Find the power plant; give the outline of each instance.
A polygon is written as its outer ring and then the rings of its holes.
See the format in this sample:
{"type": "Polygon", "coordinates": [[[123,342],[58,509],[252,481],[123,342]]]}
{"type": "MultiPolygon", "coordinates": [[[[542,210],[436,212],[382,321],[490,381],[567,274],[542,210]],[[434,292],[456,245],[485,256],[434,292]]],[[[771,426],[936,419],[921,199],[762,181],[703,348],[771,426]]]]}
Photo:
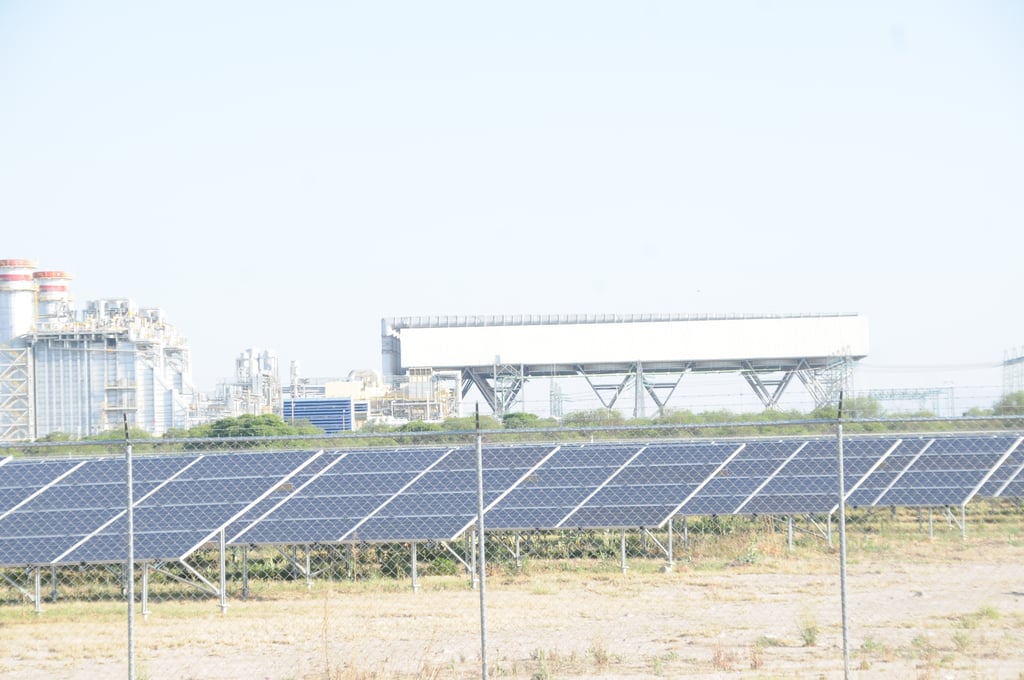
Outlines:
{"type": "Polygon", "coordinates": [[[80,438],[117,430],[127,424],[155,436],[236,415],[274,413],[290,421],[309,421],[327,433],[357,429],[369,422],[439,421],[462,412],[462,403],[474,389],[498,417],[511,412],[514,403],[524,403],[523,388],[530,379],[550,382],[551,415],[562,415],[560,381],[583,381],[604,408],[613,409],[619,396],[632,395],[633,417],[646,417],[647,401],[662,415],[686,375],[731,373],[744,379],[766,410],[777,409],[784,391],[794,378],[805,387],[817,405],[830,403],[848,379],[851,366],[868,354],[868,319],[854,314],[753,315],[616,315],[395,317],[381,320],[382,371],[353,371],[346,380],[302,378],[294,361],[288,382],[282,385],[275,353],[251,348],[238,356],[233,377],[220,384],[212,397],[201,394],[192,383],[189,346],[160,308],[139,306],[129,298],[91,299],[79,311],[73,303],[67,271],[39,269],[30,259],[0,259],[0,441],[33,441],[56,435],[80,438]]]}
{"type": "Polygon", "coordinates": [[[129,425],[158,436],[174,428],[187,428],[199,421],[198,396],[192,383],[188,344],[158,308],[139,307],[131,299],[101,299],[88,302],[83,311],[76,313],[69,287],[70,275],[62,271],[38,270],[34,262],[21,259],[0,260],[0,441],[33,441],[58,432],[81,438],[122,427],[126,417],[129,425]]]}

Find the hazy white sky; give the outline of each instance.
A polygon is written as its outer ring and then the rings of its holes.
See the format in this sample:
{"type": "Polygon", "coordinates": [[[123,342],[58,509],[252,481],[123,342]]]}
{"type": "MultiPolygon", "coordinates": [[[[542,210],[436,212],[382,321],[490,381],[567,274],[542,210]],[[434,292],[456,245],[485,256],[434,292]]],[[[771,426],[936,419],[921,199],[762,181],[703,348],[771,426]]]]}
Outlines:
{"type": "Polygon", "coordinates": [[[998,382],[1004,350],[1024,344],[1021,260],[1024,242],[1024,5],[1018,2],[360,2],[0,2],[0,258],[34,258],[42,268],[70,270],[76,301],[119,296],[162,308],[191,341],[195,379],[203,389],[232,372],[234,358],[247,347],[270,348],[311,376],[346,375],[351,369],[380,368],[380,318],[435,314],[855,312],[869,316],[872,352],[860,370],[860,384],[998,382]]]}

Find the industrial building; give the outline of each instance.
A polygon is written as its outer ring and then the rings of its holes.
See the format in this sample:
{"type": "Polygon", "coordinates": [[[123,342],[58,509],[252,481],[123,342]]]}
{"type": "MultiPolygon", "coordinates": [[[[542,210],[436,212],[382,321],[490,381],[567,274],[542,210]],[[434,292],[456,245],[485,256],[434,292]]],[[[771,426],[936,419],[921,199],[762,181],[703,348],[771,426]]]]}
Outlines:
{"type": "Polygon", "coordinates": [[[867,319],[849,314],[709,316],[665,315],[466,316],[383,318],[382,323],[382,371],[354,371],[345,379],[302,379],[294,361],[289,381],[282,385],[275,353],[251,348],[237,357],[234,377],[220,384],[213,398],[200,394],[191,383],[190,348],[159,308],[139,307],[130,298],[95,299],[76,311],[69,284],[72,276],[61,270],[40,270],[30,260],[0,259],[0,441],[31,441],[57,434],[83,438],[129,425],[156,436],[213,420],[245,414],[275,413],[290,421],[307,420],[329,433],[355,430],[370,422],[438,421],[460,413],[468,392],[475,389],[498,416],[509,412],[529,379],[551,380],[551,416],[562,416],[557,380],[583,380],[604,407],[612,410],[621,396],[632,395],[634,416],[645,416],[646,401],[652,401],[661,414],[687,374],[733,373],[742,377],[767,409],[776,408],[785,389],[796,378],[819,404],[829,403],[846,380],[853,363],[868,354],[867,319]]]}
{"type": "MultiPolygon", "coordinates": [[[[556,315],[399,317],[382,319],[382,373],[394,384],[402,384],[410,394],[436,395],[443,384],[456,402],[450,408],[457,413],[470,390],[475,388],[496,415],[508,414],[528,379],[544,378],[553,382],[572,378],[584,380],[605,408],[612,409],[621,395],[632,393],[634,417],[645,417],[645,399],[652,400],[660,414],[687,374],[730,373],[741,375],[767,410],[778,408],[783,393],[795,377],[806,388],[817,405],[832,403],[846,381],[853,364],[868,354],[868,325],[865,317],[854,314],[755,315],[721,315],[641,314],[637,315],[556,315]]],[[[560,415],[556,388],[552,388],[551,415],[560,415]]]]}
{"type": "Polygon", "coordinates": [[[58,432],[81,438],[128,425],[158,436],[173,428],[187,428],[199,422],[198,396],[192,384],[189,347],[160,309],[140,307],[128,298],[90,300],[81,312],[75,310],[69,286],[71,277],[67,272],[38,270],[32,261],[19,259],[0,260],[0,441],[32,441],[58,432]]]}
{"type": "Polygon", "coordinates": [[[283,417],[287,422],[306,421],[330,435],[356,430],[367,421],[369,414],[369,402],[364,400],[356,401],[348,397],[338,398],[312,397],[310,398],[288,398],[283,400],[283,417]]]}
{"type": "Polygon", "coordinates": [[[219,382],[212,400],[208,401],[204,399],[202,403],[203,421],[209,421],[242,415],[281,414],[282,392],[277,355],[271,351],[250,348],[244,351],[236,358],[233,378],[219,382]]]}

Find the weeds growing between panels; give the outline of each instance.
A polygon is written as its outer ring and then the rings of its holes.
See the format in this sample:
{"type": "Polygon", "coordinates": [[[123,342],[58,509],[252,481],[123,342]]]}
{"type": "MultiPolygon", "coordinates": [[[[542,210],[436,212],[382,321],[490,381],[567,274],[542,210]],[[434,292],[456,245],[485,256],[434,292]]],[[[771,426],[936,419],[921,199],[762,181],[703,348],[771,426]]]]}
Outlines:
{"type": "MultiPolygon", "coordinates": [[[[408,543],[229,548],[226,557],[227,596],[231,599],[292,597],[319,583],[330,583],[334,588],[401,592],[410,589],[412,579],[411,551],[408,543]]],[[[678,518],[673,527],[673,570],[724,571],[754,567],[781,572],[833,569],[838,546],[838,529],[833,520],[830,545],[827,517],[795,517],[791,544],[786,517],[726,517],[678,518]]],[[[1024,506],[1019,502],[982,500],[968,506],[966,539],[962,538],[959,510],[898,508],[851,509],[847,516],[848,557],[854,565],[859,557],[884,553],[893,559],[933,560],[940,562],[992,542],[1024,547],[1024,506]]],[[[668,570],[667,530],[626,532],[626,559],[623,571],[621,531],[541,531],[487,534],[487,573],[502,583],[516,583],[547,574],[613,575],[652,575],[668,570]]],[[[124,599],[127,581],[124,565],[81,565],[42,569],[41,592],[44,604],[69,601],[115,602],[124,599]]],[[[472,587],[468,566],[474,562],[468,539],[449,544],[427,543],[418,545],[417,574],[421,588],[458,590],[472,587]]],[[[203,588],[188,568],[172,561],[149,573],[147,593],[150,602],[211,599],[215,596],[209,588],[203,588]]],[[[30,605],[34,584],[34,567],[0,569],[0,609],[30,605]]],[[[219,582],[219,552],[214,548],[200,550],[187,561],[191,568],[212,584],[219,582]]]]}

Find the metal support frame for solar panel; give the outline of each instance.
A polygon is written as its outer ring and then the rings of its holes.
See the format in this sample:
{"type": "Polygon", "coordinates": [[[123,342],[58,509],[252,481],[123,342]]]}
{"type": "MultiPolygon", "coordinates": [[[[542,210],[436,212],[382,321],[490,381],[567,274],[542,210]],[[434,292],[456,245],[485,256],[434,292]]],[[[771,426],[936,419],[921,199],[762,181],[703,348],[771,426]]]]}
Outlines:
{"type": "Polygon", "coordinates": [[[36,597],[20,584],[15,581],[6,574],[1,572],[0,575],[6,583],[15,590],[23,595],[27,600],[38,603],[36,597]]]}

